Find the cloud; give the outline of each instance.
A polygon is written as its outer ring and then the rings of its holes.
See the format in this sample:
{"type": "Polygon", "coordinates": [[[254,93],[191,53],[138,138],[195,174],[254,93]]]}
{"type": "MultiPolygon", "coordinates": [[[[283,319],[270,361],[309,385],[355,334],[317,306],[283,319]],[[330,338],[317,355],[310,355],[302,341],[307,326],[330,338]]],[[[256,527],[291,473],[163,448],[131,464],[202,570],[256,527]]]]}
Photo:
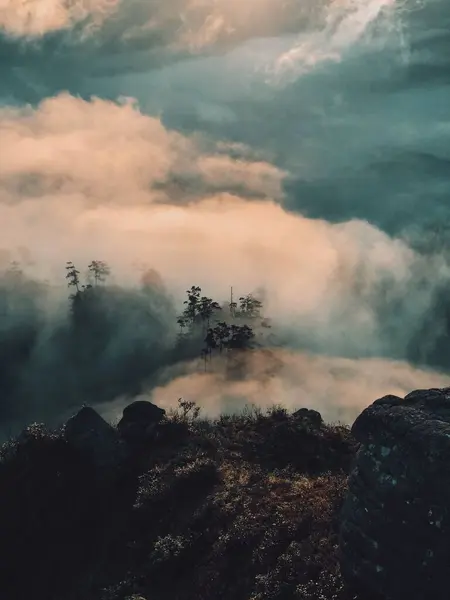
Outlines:
{"type": "Polygon", "coordinates": [[[145,203],[157,201],[172,201],[178,180],[186,187],[220,190],[238,188],[258,196],[281,197],[284,173],[267,162],[234,157],[224,154],[224,146],[215,149],[215,144],[187,138],[164,127],[159,119],[143,115],[131,100],[124,100],[119,104],[95,98],[88,102],[64,93],[57,97],[44,100],[36,110],[29,107],[0,109],[0,145],[8,150],[0,164],[0,188],[10,201],[45,195],[60,196],[64,194],[81,196],[91,207],[98,203],[129,204],[145,203]],[[165,187],[171,191],[171,198],[165,191],[165,187]]]}
{"type": "Polygon", "coordinates": [[[273,76],[293,79],[314,69],[322,63],[330,61],[340,62],[344,52],[353,46],[365,35],[372,24],[381,16],[385,16],[388,8],[392,9],[388,17],[392,19],[392,12],[395,12],[395,0],[342,0],[338,2],[331,2],[326,12],[324,27],[311,34],[304,36],[300,35],[298,41],[286,52],[282,53],[273,66],[273,76]]]}
{"type": "Polygon", "coordinates": [[[98,27],[115,12],[121,1],[119,0],[3,0],[0,10],[0,29],[11,35],[27,37],[38,37],[53,32],[73,28],[79,23],[88,21],[90,27],[98,27]]]}
{"type": "MultiPolygon", "coordinates": [[[[26,247],[33,263],[25,266],[28,272],[60,286],[58,294],[65,293],[64,262],[72,259],[82,272],[92,258],[109,261],[117,284],[118,317],[124,323],[117,327],[93,379],[97,387],[109,379],[109,368],[128,380],[133,376],[130,394],[137,394],[146,378],[145,358],[164,336],[172,334],[173,319],[155,317],[157,327],[139,331],[137,315],[145,314],[145,307],[132,291],[139,277],[135,263],[145,263],[161,273],[169,296],[179,308],[187,288],[195,284],[220,301],[228,297],[231,284],[238,294],[264,289],[266,313],[273,319],[273,353],[252,355],[244,378],[228,377],[226,368],[202,378],[172,355],[166,360],[157,360],[148,373],[159,386],[157,398],[167,403],[170,395],[179,393],[183,385],[205,401],[208,393],[217,406],[237,405],[245,396],[260,403],[284,401],[293,407],[297,390],[330,415],[351,414],[378,394],[443,380],[439,373],[423,374],[422,369],[397,362],[414,356],[415,362],[433,362],[445,317],[450,272],[444,258],[417,255],[403,240],[394,238],[369,223],[355,219],[335,224],[286,211],[283,205],[283,182],[289,174],[272,163],[270,153],[198,133],[182,133],[169,128],[158,118],[143,114],[133,100],[114,102],[94,98],[89,101],[64,93],[33,106],[0,109],[0,147],[7,149],[0,163],[0,218],[4,251],[26,247]],[[142,350],[137,366],[131,360],[135,343],[142,350]],[[436,318],[431,328],[426,320],[435,309],[436,318]],[[172,388],[166,377],[176,378],[172,388]],[[331,388],[337,389],[335,406],[331,388]],[[415,346],[427,351],[414,354],[415,346]],[[177,363],[172,371],[163,368],[177,363]],[[267,374],[275,369],[273,381],[267,374]]],[[[30,398],[42,398],[30,385],[58,367],[58,361],[42,366],[38,360],[26,381],[30,398]]],[[[119,394],[128,392],[122,385],[106,390],[119,394]]],[[[443,360],[449,355],[448,343],[439,349],[443,360]]],[[[53,326],[45,331],[44,340],[52,339],[53,326]]],[[[48,357],[36,346],[36,356],[48,357]]],[[[60,354],[53,350],[52,361],[60,354]]]]}
{"type": "Polygon", "coordinates": [[[280,8],[271,0],[250,0],[244,4],[235,0],[169,0],[165,2],[134,0],[124,3],[119,0],[30,0],[5,0],[0,11],[0,26],[8,33],[19,36],[41,36],[56,31],[70,29],[81,23],[91,29],[94,24],[98,29],[103,26],[106,39],[113,31],[118,38],[129,39],[133,37],[152,36],[168,44],[196,51],[222,43],[229,39],[235,43],[253,36],[275,35],[284,31],[295,31],[301,24],[317,18],[328,3],[319,4],[309,2],[299,3],[294,0],[286,0],[280,8]]]}
{"type": "Polygon", "coordinates": [[[448,268],[416,255],[406,243],[391,237],[365,222],[354,220],[336,225],[287,212],[282,208],[281,183],[285,174],[246,147],[215,142],[199,135],[185,136],[164,127],[158,119],[141,114],[137,106],[129,101],[118,104],[95,99],[89,102],[64,94],[42,103],[37,109],[6,109],[0,112],[0,145],[9,149],[0,165],[0,220],[4,224],[3,245],[9,249],[19,246],[28,247],[42,277],[60,278],[62,265],[68,259],[85,266],[94,257],[111,262],[119,281],[135,282],[136,274],[131,265],[144,261],[162,274],[171,292],[179,299],[189,285],[200,284],[209,294],[226,299],[231,284],[241,293],[260,288],[267,290],[267,310],[274,316],[286,342],[297,347],[302,343],[317,351],[350,356],[404,356],[439,290],[448,282],[448,268]]]}
{"type": "MultiPolygon", "coordinates": [[[[195,401],[202,409],[204,416],[216,417],[223,413],[238,412],[250,404],[263,408],[279,404],[291,411],[303,407],[318,409],[327,422],[351,423],[363,409],[376,399],[388,394],[404,397],[410,390],[449,386],[450,376],[413,367],[405,362],[376,359],[353,360],[332,356],[322,356],[279,349],[267,351],[254,351],[244,359],[245,365],[233,365],[232,359],[215,357],[208,367],[208,372],[202,372],[202,364],[194,362],[167,369],[160,378],[167,381],[140,396],[168,409],[176,407],[178,397],[195,401]]],[[[119,417],[125,401],[119,399],[100,408],[107,418],[114,420],[119,417]]]]}
{"type": "MultiPolygon", "coordinates": [[[[138,99],[141,110],[161,120],[170,132],[181,131],[188,137],[200,131],[209,138],[264,149],[264,161],[291,175],[282,179],[284,207],[301,214],[330,221],[366,220],[393,235],[403,235],[404,228],[421,225],[429,219],[437,221],[449,219],[448,193],[447,42],[440,30],[449,19],[449,10],[442,0],[419,2],[400,0],[389,5],[384,1],[288,2],[284,9],[262,0],[247,3],[215,2],[180,3],[127,1],[94,35],[80,39],[77,32],[54,34],[29,43],[0,40],[0,74],[3,102],[16,105],[28,100],[36,105],[43,99],[65,89],[86,99],[93,95],[113,99],[125,93],[138,99]],[[234,34],[227,34],[228,47],[217,41],[207,48],[188,49],[175,42],[184,30],[197,32],[209,11],[225,12],[233,22],[239,23],[234,34]],[[189,14],[184,27],[179,15],[189,14]],[[258,29],[262,21],[268,23],[267,30],[258,29]],[[340,60],[327,60],[329,52],[340,60]]],[[[195,198],[206,182],[189,168],[163,184],[170,187],[170,198],[195,198]]],[[[276,192],[258,176],[257,191],[244,190],[240,182],[223,182],[217,189],[210,183],[210,192],[225,190],[238,195],[272,197],[276,192]]]]}
{"type": "MultiPolygon", "coordinates": [[[[163,2],[152,0],[74,0],[5,0],[0,11],[0,49],[9,56],[6,64],[0,63],[0,70],[4,83],[2,95],[33,101],[63,90],[79,91],[93,79],[126,74],[151,71],[180,60],[223,54],[264,37],[269,48],[275,38],[283,40],[283,49],[274,56],[268,56],[267,66],[274,65],[278,72],[281,65],[305,63],[304,57],[299,57],[299,48],[303,46],[304,34],[342,48],[340,38],[345,31],[348,44],[355,40],[354,30],[362,31],[376,19],[386,0],[372,0],[370,12],[361,1],[324,0],[320,2],[285,0],[281,5],[273,0],[249,0],[244,3],[233,0],[170,0],[163,2]]],[[[320,54],[316,44],[309,54],[320,54]]]]}
{"type": "Polygon", "coordinates": [[[25,276],[19,268],[0,270],[0,354],[1,358],[0,383],[2,394],[0,401],[0,438],[15,432],[32,420],[48,420],[50,424],[68,409],[86,402],[104,402],[123,394],[133,395],[140,391],[142,380],[149,381],[158,370],[180,360],[195,356],[189,347],[176,351],[174,344],[176,311],[171,299],[154,276],[152,282],[146,277],[144,286],[129,288],[111,285],[99,287],[89,296],[82,299],[90,308],[77,323],[76,330],[69,307],[67,287],[57,286],[25,276]]]}

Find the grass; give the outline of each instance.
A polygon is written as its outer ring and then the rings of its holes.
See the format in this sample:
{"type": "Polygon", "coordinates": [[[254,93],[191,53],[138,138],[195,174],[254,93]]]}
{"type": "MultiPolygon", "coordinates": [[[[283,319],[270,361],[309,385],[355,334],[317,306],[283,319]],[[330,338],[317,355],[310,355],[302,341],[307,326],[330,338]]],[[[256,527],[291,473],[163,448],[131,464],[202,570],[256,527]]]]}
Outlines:
{"type": "Polygon", "coordinates": [[[347,427],[326,425],[317,428],[295,419],[279,406],[264,413],[255,409],[213,421],[199,418],[191,409],[171,413],[161,425],[157,440],[117,472],[116,482],[108,487],[85,460],[69,449],[60,432],[49,432],[40,426],[33,426],[18,440],[5,444],[0,454],[0,559],[2,565],[0,587],[8,600],[38,599],[55,600],[285,600],[356,600],[357,596],[345,587],[340,575],[337,552],[339,514],[356,445],[347,427]]]}

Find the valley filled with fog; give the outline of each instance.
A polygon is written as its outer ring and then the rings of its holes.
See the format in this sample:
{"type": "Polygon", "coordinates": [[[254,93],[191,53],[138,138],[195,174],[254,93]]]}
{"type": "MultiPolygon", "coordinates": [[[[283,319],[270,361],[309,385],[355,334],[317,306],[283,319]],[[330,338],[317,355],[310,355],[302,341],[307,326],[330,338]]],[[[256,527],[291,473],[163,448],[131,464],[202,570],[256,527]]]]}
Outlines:
{"type": "Polygon", "coordinates": [[[240,410],[246,403],[316,408],[328,420],[350,423],[363,408],[385,393],[404,395],[413,389],[450,385],[450,156],[449,85],[448,80],[450,7],[441,0],[285,0],[206,0],[128,1],[6,0],[0,11],[0,428],[5,436],[31,420],[60,419],[75,405],[90,403],[113,420],[131,398],[148,398],[167,409],[182,396],[197,402],[208,415],[240,410]],[[216,357],[205,370],[196,346],[179,346],[177,319],[190,286],[200,286],[205,294],[226,306],[232,286],[237,297],[254,292],[262,298],[264,314],[271,322],[270,335],[248,352],[240,370],[229,370],[226,356],[216,357]],[[100,314],[80,337],[74,337],[65,267],[72,260],[84,278],[91,260],[105,261],[111,270],[96,307],[100,314]]]}

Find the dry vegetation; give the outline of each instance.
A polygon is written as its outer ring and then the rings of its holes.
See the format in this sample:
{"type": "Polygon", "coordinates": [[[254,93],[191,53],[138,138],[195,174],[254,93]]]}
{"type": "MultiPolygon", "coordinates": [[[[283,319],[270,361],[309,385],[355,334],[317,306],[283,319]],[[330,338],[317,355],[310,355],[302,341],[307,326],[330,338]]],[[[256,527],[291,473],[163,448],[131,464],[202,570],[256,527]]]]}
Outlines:
{"type": "Polygon", "coordinates": [[[33,425],[21,439],[3,446],[0,467],[0,560],[3,565],[0,586],[8,600],[29,598],[53,600],[121,600],[140,597],[150,600],[285,600],[349,600],[355,597],[344,586],[339,573],[337,554],[337,525],[349,467],[356,447],[346,427],[324,425],[317,427],[289,416],[281,407],[264,414],[254,410],[212,422],[198,418],[192,404],[168,416],[161,425],[157,441],[118,472],[114,487],[99,478],[87,462],[72,452],[58,432],[52,433],[33,425]]]}

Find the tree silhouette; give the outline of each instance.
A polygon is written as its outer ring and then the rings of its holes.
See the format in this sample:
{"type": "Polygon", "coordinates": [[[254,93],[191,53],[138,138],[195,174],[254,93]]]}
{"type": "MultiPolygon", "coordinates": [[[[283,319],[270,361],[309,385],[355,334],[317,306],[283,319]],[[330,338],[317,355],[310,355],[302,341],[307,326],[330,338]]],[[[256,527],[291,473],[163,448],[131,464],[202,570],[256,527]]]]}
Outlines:
{"type": "Polygon", "coordinates": [[[247,325],[236,325],[232,324],[230,327],[230,333],[228,341],[228,348],[235,349],[241,349],[241,350],[250,348],[255,335],[252,329],[247,325]]]}
{"type": "Polygon", "coordinates": [[[201,294],[202,290],[200,286],[193,286],[186,292],[188,297],[184,302],[185,308],[182,314],[177,319],[177,323],[180,327],[179,339],[185,339],[185,328],[189,327],[190,334],[196,339],[199,332],[197,326],[201,325],[203,333],[202,337],[204,344],[199,351],[206,367],[208,356],[212,361],[213,351],[218,350],[220,354],[224,351],[245,350],[253,347],[256,335],[251,326],[243,321],[247,319],[253,322],[257,319],[258,327],[265,328],[270,328],[270,322],[261,316],[262,302],[252,294],[240,297],[239,302],[240,312],[236,311],[238,305],[233,300],[233,288],[231,288],[231,300],[225,305],[230,309],[224,312],[222,306],[211,298],[201,294]],[[220,313],[226,317],[216,321],[214,327],[211,322],[215,314],[220,313]],[[238,323],[235,322],[235,317],[239,319],[238,323]]]}
{"type": "Polygon", "coordinates": [[[98,260],[93,260],[88,266],[89,275],[92,280],[96,286],[100,283],[104,283],[111,272],[109,267],[106,262],[98,260]]]}
{"type": "Polygon", "coordinates": [[[188,299],[183,302],[186,306],[185,310],[183,311],[183,315],[193,326],[199,313],[200,296],[202,289],[197,286],[193,286],[187,291],[188,299]]]}
{"type": "MultiPolygon", "coordinates": [[[[199,347],[200,355],[205,363],[205,370],[208,357],[212,360],[213,352],[218,350],[220,354],[224,351],[245,350],[253,347],[255,334],[249,323],[243,323],[243,318],[254,319],[261,316],[262,302],[250,294],[239,298],[240,313],[235,315],[235,304],[231,295],[230,312],[224,312],[222,306],[210,297],[203,295],[201,287],[193,285],[186,291],[187,297],[182,314],[177,317],[177,323],[180,328],[179,339],[182,344],[186,337],[186,328],[191,335],[194,343],[204,344],[199,347]],[[222,320],[215,320],[214,317],[219,313],[223,314],[222,320]],[[238,323],[234,320],[236,316],[240,317],[238,323]]],[[[74,331],[79,335],[78,342],[83,341],[93,348],[98,346],[97,342],[101,337],[105,298],[102,290],[97,290],[100,283],[104,283],[110,272],[110,268],[104,261],[92,260],[88,266],[87,283],[81,283],[80,272],[72,261],[68,261],[65,266],[67,284],[73,291],[69,297],[71,303],[74,331]]],[[[258,326],[269,326],[264,319],[258,319],[258,326]]]]}
{"type": "Polygon", "coordinates": [[[180,336],[183,336],[184,334],[184,328],[188,326],[188,319],[184,316],[182,315],[177,318],[177,323],[180,327],[180,336]]]}
{"type": "Polygon", "coordinates": [[[80,272],[76,268],[72,261],[68,261],[66,264],[66,278],[68,281],[68,287],[74,287],[78,293],[80,290],[80,277],[79,279],[80,272]]]}
{"type": "Polygon", "coordinates": [[[207,368],[207,358],[209,354],[209,349],[206,347],[201,349],[201,356],[204,361],[204,369],[206,372],[207,368]]]}
{"type": "Polygon", "coordinates": [[[229,309],[230,316],[233,318],[236,316],[236,312],[238,307],[237,303],[234,301],[233,292],[233,287],[231,287],[230,294],[230,301],[228,305],[229,309]]]}
{"type": "Polygon", "coordinates": [[[71,260],[66,263],[66,279],[68,282],[68,287],[75,290],[70,294],[69,298],[71,305],[71,309],[74,319],[73,324],[78,328],[81,326],[93,321],[92,313],[93,303],[98,295],[93,295],[94,287],[97,287],[100,282],[104,282],[110,273],[110,267],[103,261],[92,260],[88,267],[87,283],[82,283],[80,277],[80,272],[71,260]],[[94,286],[89,282],[93,281],[94,286]]]}
{"type": "Polygon", "coordinates": [[[204,341],[209,352],[211,353],[212,350],[218,347],[217,338],[215,335],[215,333],[214,329],[210,328],[209,327],[204,341]]]}
{"type": "Polygon", "coordinates": [[[229,324],[224,321],[217,324],[214,328],[208,330],[208,333],[205,339],[206,344],[210,351],[215,348],[219,348],[220,353],[225,349],[229,350],[234,349],[245,349],[250,348],[255,335],[251,327],[244,325],[229,324]]]}
{"type": "Polygon", "coordinates": [[[262,306],[262,302],[256,298],[251,294],[247,295],[239,298],[239,303],[241,314],[246,317],[251,318],[255,318],[260,316],[262,306]]]}
{"type": "Polygon", "coordinates": [[[205,348],[202,349],[202,355],[205,359],[205,371],[206,369],[206,357],[209,356],[212,361],[212,352],[217,346],[217,340],[214,334],[214,329],[208,327],[207,333],[204,339],[205,344],[205,348]]]}
{"type": "Polygon", "coordinates": [[[230,326],[224,321],[220,321],[211,331],[211,337],[215,344],[211,347],[218,347],[221,354],[223,349],[227,347],[228,340],[230,335],[230,326]]]}
{"type": "Polygon", "coordinates": [[[197,307],[198,313],[204,325],[205,325],[209,328],[210,324],[210,320],[214,313],[222,310],[219,304],[210,298],[204,296],[199,299],[197,307]]]}
{"type": "Polygon", "coordinates": [[[80,272],[76,268],[72,261],[68,261],[66,264],[66,279],[68,282],[68,288],[74,288],[75,291],[69,295],[70,307],[72,313],[75,318],[76,316],[81,298],[81,285],[79,276],[80,272]]]}

